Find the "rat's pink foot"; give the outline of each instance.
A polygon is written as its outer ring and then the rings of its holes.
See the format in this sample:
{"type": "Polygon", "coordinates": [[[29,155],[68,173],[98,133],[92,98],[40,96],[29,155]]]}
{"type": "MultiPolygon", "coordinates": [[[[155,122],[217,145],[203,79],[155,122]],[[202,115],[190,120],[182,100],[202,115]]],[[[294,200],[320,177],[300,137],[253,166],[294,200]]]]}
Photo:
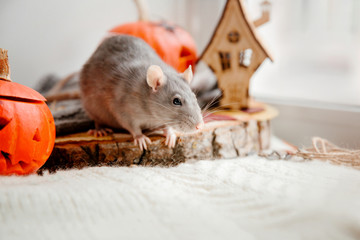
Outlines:
{"type": "Polygon", "coordinates": [[[164,135],[166,136],[165,145],[166,145],[170,148],[174,148],[175,146],[177,137],[175,133],[172,128],[168,128],[164,129],[164,135]]]}
{"type": "Polygon", "coordinates": [[[144,135],[141,135],[134,137],[134,144],[139,146],[140,150],[142,151],[143,149],[147,150],[147,144],[150,144],[151,142],[151,140],[147,137],[144,135]]]}
{"type": "Polygon", "coordinates": [[[91,129],[87,132],[88,134],[96,137],[100,137],[107,136],[109,134],[113,133],[113,130],[108,128],[103,128],[101,129],[91,129]]]}

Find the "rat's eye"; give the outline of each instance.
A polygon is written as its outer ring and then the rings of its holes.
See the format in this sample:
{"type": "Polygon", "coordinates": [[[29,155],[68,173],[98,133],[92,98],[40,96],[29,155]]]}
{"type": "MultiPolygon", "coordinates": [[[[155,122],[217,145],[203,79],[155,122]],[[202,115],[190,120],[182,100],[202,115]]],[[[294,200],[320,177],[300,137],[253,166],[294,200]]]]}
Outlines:
{"type": "Polygon", "coordinates": [[[181,100],[178,98],[174,98],[173,100],[173,104],[176,105],[177,105],[181,106],[182,104],[181,100]]]}

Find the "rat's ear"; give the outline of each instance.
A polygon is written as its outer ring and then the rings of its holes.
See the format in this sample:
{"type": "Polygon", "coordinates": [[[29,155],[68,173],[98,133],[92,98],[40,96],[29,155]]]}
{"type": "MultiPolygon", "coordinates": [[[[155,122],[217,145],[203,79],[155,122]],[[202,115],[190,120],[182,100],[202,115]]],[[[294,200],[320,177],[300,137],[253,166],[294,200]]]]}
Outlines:
{"type": "Polygon", "coordinates": [[[193,78],[193,74],[191,65],[189,65],[189,66],[181,75],[190,85],[190,81],[191,82],[193,78]]]}
{"type": "Polygon", "coordinates": [[[160,86],[164,85],[166,81],[166,79],[160,66],[156,65],[152,65],[148,68],[147,73],[147,81],[148,85],[152,88],[154,92],[156,92],[160,86]]]}

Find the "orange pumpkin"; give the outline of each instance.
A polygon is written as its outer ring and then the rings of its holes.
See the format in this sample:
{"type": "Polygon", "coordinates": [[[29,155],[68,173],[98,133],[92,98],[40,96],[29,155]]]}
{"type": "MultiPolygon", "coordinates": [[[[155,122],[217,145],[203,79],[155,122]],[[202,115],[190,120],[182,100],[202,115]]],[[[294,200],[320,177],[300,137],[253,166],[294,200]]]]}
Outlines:
{"type": "Polygon", "coordinates": [[[146,7],[144,6],[144,2],[138,0],[134,0],[139,14],[139,21],[120,25],[115,27],[109,31],[112,34],[126,34],[141,38],[150,45],[165,62],[174,68],[179,72],[183,72],[187,69],[189,65],[192,65],[193,71],[197,58],[196,45],[190,34],[180,27],[165,21],[161,22],[152,22],[148,21],[147,16],[146,7]]]}
{"type": "Polygon", "coordinates": [[[117,26],[109,31],[110,33],[121,34],[127,34],[141,38],[150,45],[165,62],[176,69],[179,73],[185,71],[190,64],[194,68],[197,58],[195,43],[190,34],[181,28],[177,26],[164,22],[157,23],[144,21],[129,23],[117,26]]]}
{"type": "Polygon", "coordinates": [[[7,62],[7,51],[0,48],[0,174],[4,175],[17,174],[22,175],[34,172],[40,168],[46,161],[50,155],[54,146],[55,138],[55,127],[54,120],[50,111],[45,102],[47,100],[40,94],[32,89],[17,83],[10,81],[9,74],[9,70],[7,62]]]}

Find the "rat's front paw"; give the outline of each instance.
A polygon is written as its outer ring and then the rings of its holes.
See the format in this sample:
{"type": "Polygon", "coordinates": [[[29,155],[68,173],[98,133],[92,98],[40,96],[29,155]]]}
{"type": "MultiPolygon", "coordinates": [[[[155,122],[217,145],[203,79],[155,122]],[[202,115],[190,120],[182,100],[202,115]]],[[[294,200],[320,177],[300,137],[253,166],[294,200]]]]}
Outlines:
{"type": "Polygon", "coordinates": [[[106,136],[109,134],[113,133],[113,130],[108,128],[103,128],[101,129],[91,129],[87,132],[89,136],[90,135],[97,137],[101,137],[106,136]]]}
{"type": "Polygon", "coordinates": [[[170,148],[174,148],[175,146],[177,137],[175,133],[172,129],[173,128],[166,128],[168,129],[164,129],[164,134],[166,137],[165,144],[170,148]]]}
{"type": "Polygon", "coordinates": [[[147,144],[150,144],[151,142],[151,140],[147,137],[144,135],[141,135],[134,137],[134,144],[139,146],[140,150],[143,151],[143,149],[147,150],[147,144]]]}

